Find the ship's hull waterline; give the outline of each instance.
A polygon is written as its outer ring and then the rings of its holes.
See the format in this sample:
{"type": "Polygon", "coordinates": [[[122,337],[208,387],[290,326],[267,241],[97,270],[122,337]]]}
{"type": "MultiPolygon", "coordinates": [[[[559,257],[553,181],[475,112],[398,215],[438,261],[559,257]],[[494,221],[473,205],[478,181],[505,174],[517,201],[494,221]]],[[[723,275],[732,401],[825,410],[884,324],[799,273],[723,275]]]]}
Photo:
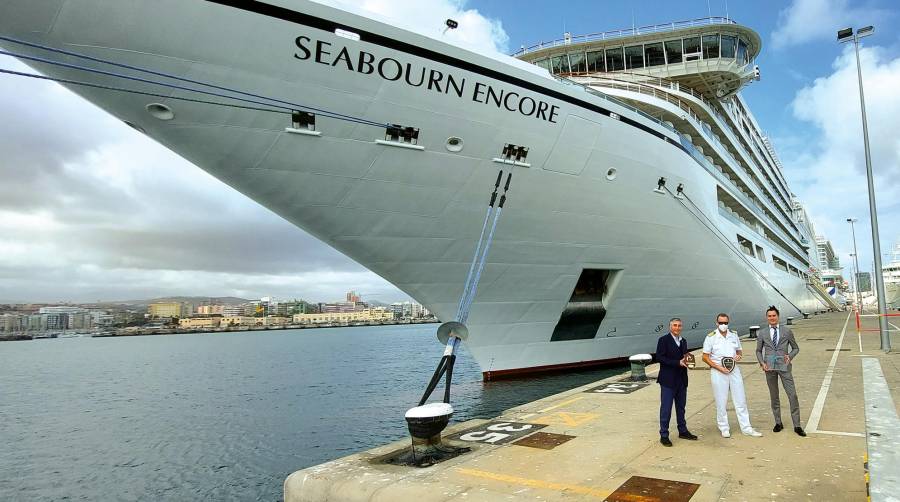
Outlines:
{"type": "MultiPolygon", "coordinates": [[[[743,332],[752,324],[762,324],[766,306],[777,304],[786,316],[798,313],[772,286],[801,310],[822,309],[803,279],[776,271],[770,263],[755,263],[765,280],[719,236],[734,238],[738,227],[718,213],[715,180],[680,147],[678,135],[624,107],[533,72],[319,4],[290,1],[291,11],[256,12],[208,1],[117,2],[85,1],[7,2],[0,20],[0,34],[368,120],[419,128],[418,149],[385,145],[383,127],[316,116],[318,136],[290,134],[291,115],[199,104],[75,86],[73,90],[391,282],[446,320],[453,319],[498,170],[515,173],[469,320],[468,348],[488,376],[621,359],[638,352],[651,352],[671,317],[681,317],[690,346],[699,346],[719,311],[732,314],[732,325],[743,332]],[[593,337],[571,340],[553,334],[585,269],[605,271],[604,316],[593,337]],[[527,167],[495,162],[505,144],[528,146],[527,167]],[[668,191],[654,192],[661,176],[671,191],[680,183],[697,210],[668,191]],[[145,108],[158,101],[175,112],[172,120],[158,120],[145,108]],[[359,41],[335,35],[333,25],[364,34],[359,41]]],[[[190,93],[32,62],[46,75],[186,96],[190,93]]],[[[0,42],[5,49],[48,58],[48,51],[0,42]]],[[[55,59],[84,64],[74,58],[55,55],[55,59]]]]}

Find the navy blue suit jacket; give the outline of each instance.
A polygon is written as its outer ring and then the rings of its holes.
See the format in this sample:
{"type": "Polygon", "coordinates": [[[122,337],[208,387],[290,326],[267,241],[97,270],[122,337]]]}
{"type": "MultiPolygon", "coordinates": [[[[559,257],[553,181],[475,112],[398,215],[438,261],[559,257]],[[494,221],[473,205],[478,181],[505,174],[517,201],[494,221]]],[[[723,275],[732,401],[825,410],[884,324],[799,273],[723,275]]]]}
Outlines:
{"type": "Polygon", "coordinates": [[[680,346],[676,344],[674,339],[670,332],[659,338],[655,357],[660,365],[657,381],[659,384],[667,387],[674,388],[681,386],[687,387],[688,383],[688,370],[679,364],[681,360],[688,351],[686,340],[682,336],[680,346]]]}

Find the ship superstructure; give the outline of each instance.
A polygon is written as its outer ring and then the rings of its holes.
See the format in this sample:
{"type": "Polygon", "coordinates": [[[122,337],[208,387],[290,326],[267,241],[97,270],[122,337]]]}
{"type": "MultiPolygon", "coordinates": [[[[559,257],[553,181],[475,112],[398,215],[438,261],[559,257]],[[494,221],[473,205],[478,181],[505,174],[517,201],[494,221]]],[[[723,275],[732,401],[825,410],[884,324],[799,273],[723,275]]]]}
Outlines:
{"type": "Polygon", "coordinates": [[[726,19],[714,18],[587,37],[570,37],[523,51],[519,59],[480,54],[342,10],[303,0],[256,2],[181,0],[110,2],[98,0],[6,1],[0,16],[0,45],[43,72],[398,286],[445,320],[454,317],[484,213],[485,199],[501,169],[515,177],[468,319],[468,347],[487,377],[591,365],[652,351],[671,317],[681,317],[690,346],[700,346],[718,312],[728,312],[739,331],[762,322],[765,307],[777,304],[785,315],[829,307],[830,298],[809,275],[812,227],[795,216],[804,212],[787,187],[778,158],[738,91],[759,75],[753,63],[761,44],[755,32],[726,19]]]}

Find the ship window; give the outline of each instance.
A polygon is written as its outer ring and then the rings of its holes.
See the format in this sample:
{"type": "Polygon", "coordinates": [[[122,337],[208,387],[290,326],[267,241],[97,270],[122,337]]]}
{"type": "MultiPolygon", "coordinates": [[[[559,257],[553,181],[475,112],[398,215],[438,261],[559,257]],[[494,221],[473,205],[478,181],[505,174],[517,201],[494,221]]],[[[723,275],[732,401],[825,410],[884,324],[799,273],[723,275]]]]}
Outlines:
{"type": "Polygon", "coordinates": [[[560,56],[555,56],[551,58],[552,66],[552,73],[569,73],[570,71],[569,63],[568,59],[566,55],[562,55],[560,56]]]}
{"type": "Polygon", "coordinates": [[[701,52],[700,45],[700,37],[692,37],[683,39],[684,47],[684,57],[685,61],[689,61],[696,60],[700,59],[701,52]]]}
{"type": "Polygon", "coordinates": [[[547,59],[543,59],[538,61],[534,62],[535,65],[539,67],[543,68],[549,71],[550,71],[550,61],[547,59]]]}
{"type": "Polygon", "coordinates": [[[605,71],[603,50],[599,51],[589,52],[587,54],[587,68],[589,72],[603,72],[605,71]]]}
{"type": "Polygon", "coordinates": [[[778,257],[774,255],[772,255],[772,259],[774,264],[776,268],[785,272],[788,272],[787,264],[786,261],[785,261],[778,257]]]}
{"type": "Polygon", "coordinates": [[[671,40],[665,42],[665,48],[667,60],[668,64],[673,64],[682,62],[682,40],[680,39],[678,40],[671,40]]]}
{"type": "Polygon", "coordinates": [[[747,46],[745,42],[741,39],[739,39],[737,55],[737,62],[741,64],[748,64],[747,55],[747,46]]]}
{"type": "Polygon", "coordinates": [[[647,67],[663,65],[665,64],[665,60],[662,43],[645,44],[644,49],[647,67]]]}
{"type": "Polygon", "coordinates": [[[607,49],[605,53],[606,57],[607,71],[620,71],[625,69],[624,63],[623,48],[616,48],[614,49],[607,49]]]}
{"type": "Polygon", "coordinates": [[[763,262],[766,262],[765,252],[761,246],[757,245],[756,248],[756,255],[759,260],[763,262]]]}
{"type": "Polygon", "coordinates": [[[738,242],[742,250],[746,255],[750,256],[754,256],[753,244],[749,240],[744,237],[737,235],[738,242]]]}
{"type": "Polygon", "coordinates": [[[721,58],[735,58],[736,41],[736,37],[725,35],[721,35],[721,58]]]}
{"type": "Polygon", "coordinates": [[[703,35],[703,49],[704,59],[719,58],[719,34],[713,35],[703,35]]]}
{"type": "Polygon", "coordinates": [[[644,64],[643,49],[641,45],[625,47],[624,51],[626,64],[626,68],[629,69],[643,68],[644,64]]]}
{"type": "Polygon", "coordinates": [[[570,53],[569,57],[571,72],[576,73],[582,73],[586,72],[585,59],[585,55],[582,51],[577,53],[570,53]]]}

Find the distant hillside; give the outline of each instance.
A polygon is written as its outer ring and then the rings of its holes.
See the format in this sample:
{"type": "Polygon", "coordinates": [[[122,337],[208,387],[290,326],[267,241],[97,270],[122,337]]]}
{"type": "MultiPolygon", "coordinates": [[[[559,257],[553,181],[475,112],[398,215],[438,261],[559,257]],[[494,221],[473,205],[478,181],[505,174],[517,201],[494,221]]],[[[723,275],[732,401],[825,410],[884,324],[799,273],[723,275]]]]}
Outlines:
{"type": "Polygon", "coordinates": [[[249,300],[235,297],[216,297],[194,296],[176,296],[172,297],[166,297],[150,299],[109,302],[107,303],[146,306],[152,303],[167,302],[186,302],[194,305],[207,304],[213,304],[236,305],[249,302],[249,300]]]}

